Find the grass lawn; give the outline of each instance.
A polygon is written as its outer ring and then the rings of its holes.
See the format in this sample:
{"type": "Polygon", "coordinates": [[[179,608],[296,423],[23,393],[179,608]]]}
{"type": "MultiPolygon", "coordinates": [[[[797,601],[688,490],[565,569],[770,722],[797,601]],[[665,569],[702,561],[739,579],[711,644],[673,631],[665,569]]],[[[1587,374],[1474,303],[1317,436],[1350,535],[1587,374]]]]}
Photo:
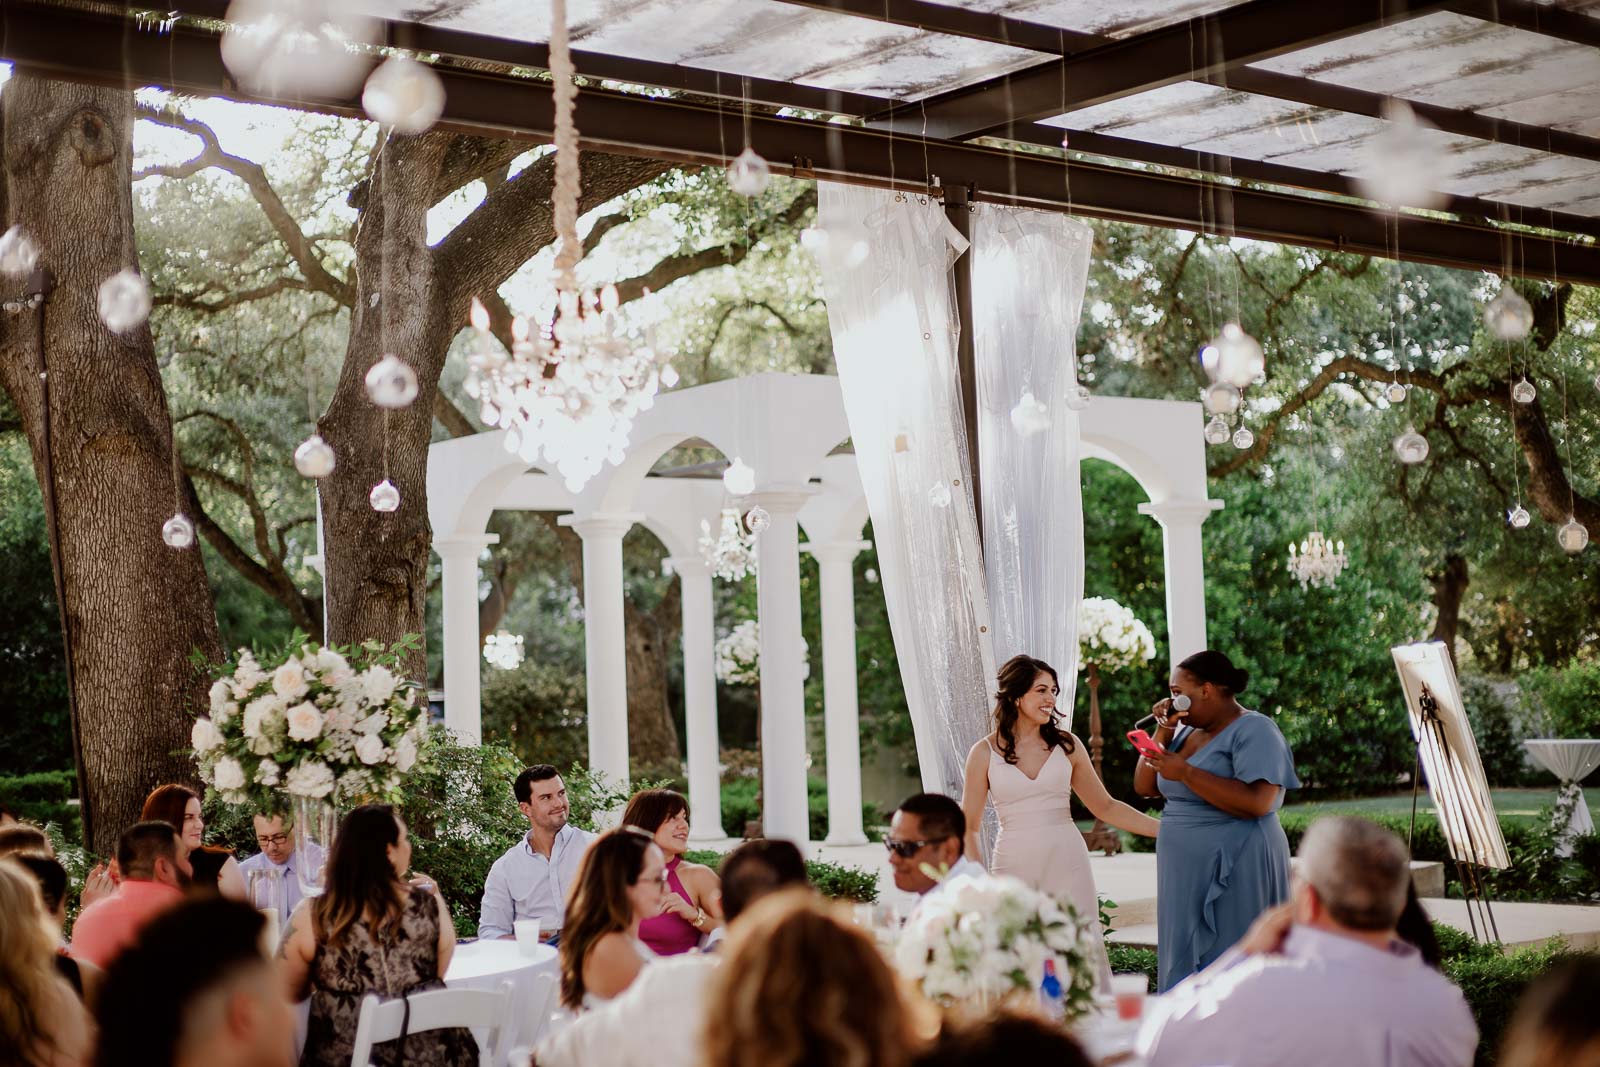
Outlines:
{"type": "MultiPolygon", "coordinates": [[[[1316,801],[1286,804],[1285,809],[1311,814],[1351,814],[1380,813],[1394,815],[1408,815],[1411,809],[1411,792],[1334,801],[1316,801]]],[[[1537,820],[1541,808],[1554,805],[1556,794],[1553,789],[1495,789],[1491,791],[1497,813],[1505,820],[1532,822],[1537,820]]],[[[1600,791],[1592,789],[1584,794],[1596,824],[1600,826],[1600,791]]],[[[1433,811],[1431,801],[1425,789],[1417,799],[1418,812],[1433,811]]]]}

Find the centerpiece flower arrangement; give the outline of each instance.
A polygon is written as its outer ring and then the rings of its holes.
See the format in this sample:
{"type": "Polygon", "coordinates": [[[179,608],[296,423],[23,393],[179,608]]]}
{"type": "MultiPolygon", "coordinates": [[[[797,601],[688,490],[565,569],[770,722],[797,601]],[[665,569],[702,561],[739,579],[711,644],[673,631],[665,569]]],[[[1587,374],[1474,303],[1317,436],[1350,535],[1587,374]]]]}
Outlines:
{"type": "Polygon", "coordinates": [[[348,648],[318,646],[297,633],[283,651],[261,658],[242,648],[233,660],[212,669],[208,714],[195,720],[190,744],[203,781],[230,804],[248,804],[260,811],[281,810],[297,799],[344,805],[366,799],[396,797],[404,775],[417,763],[428,729],[426,702],[417,698],[421,688],[398,673],[401,659],[421,643],[414,634],[387,648],[375,641],[348,648]]]}
{"type": "Polygon", "coordinates": [[[943,1005],[975,1004],[983,1008],[1006,999],[1035,1004],[1048,960],[1052,962],[1061,986],[1065,1020],[1072,1020],[1091,1010],[1098,969],[1091,938],[1074,909],[1010,876],[960,875],[941,891],[925,898],[900,934],[894,949],[897,968],[919,984],[925,996],[943,1005]]]}
{"type": "Polygon", "coordinates": [[[1092,664],[1107,672],[1129,667],[1143,667],[1155,657],[1155,642],[1149,628],[1135,616],[1131,610],[1108,598],[1088,597],[1080,602],[1078,634],[1080,670],[1092,664]]]}

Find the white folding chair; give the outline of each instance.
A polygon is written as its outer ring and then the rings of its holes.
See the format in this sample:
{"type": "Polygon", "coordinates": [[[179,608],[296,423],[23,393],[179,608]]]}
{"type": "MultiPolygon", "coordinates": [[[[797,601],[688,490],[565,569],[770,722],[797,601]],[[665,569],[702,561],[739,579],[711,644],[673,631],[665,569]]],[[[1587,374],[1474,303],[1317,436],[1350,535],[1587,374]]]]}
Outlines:
{"type": "Polygon", "coordinates": [[[540,973],[530,982],[518,1010],[521,1033],[518,1039],[519,1044],[534,1048],[547,1033],[554,1008],[557,990],[557,976],[550,973],[540,973]]]}
{"type": "Polygon", "coordinates": [[[484,1062],[491,1064],[503,1062],[505,1050],[502,1046],[513,1002],[513,986],[508,980],[492,991],[447,989],[433,990],[385,1001],[372,994],[364,998],[358,1019],[351,1060],[352,1067],[369,1067],[373,1044],[399,1039],[403,1027],[409,1035],[440,1029],[460,1027],[487,1031],[484,1062]],[[407,1001],[409,1005],[409,1022],[406,1017],[407,1001]]]}

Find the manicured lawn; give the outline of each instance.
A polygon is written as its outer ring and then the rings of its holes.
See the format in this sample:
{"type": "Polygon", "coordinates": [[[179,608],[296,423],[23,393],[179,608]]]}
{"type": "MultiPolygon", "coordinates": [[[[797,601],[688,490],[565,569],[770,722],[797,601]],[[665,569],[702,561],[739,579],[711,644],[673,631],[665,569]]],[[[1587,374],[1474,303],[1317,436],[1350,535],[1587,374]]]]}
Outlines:
{"type": "MultiPolygon", "coordinates": [[[[1411,793],[1401,793],[1334,801],[1316,801],[1305,803],[1292,803],[1285,806],[1309,814],[1351,814],[1374,813],[1406,815],[1411,811],[1411,793]]],[[[1497,789],[1491,791],[1496,810],[1503,820],[1535,822],[1541,809],[1555,803],[1555,789],[1497,789]]],[[[1600,825],[1600,790],[1585,791],[1585,798],[1597,825],[1600,825]]],[[[1431,802],[1425,790],[1417,799],[1418,812],[1433,811],[1431,802]]]]}

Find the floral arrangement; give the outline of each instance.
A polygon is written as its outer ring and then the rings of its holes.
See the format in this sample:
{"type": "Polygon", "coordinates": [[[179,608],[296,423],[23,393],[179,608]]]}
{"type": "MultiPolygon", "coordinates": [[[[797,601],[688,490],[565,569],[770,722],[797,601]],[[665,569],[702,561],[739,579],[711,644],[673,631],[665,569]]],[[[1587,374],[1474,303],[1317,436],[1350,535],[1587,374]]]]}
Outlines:
{"type": "MultiPolygon", "coordinates": [[[[756,685],[759,681],[759,658],[760,650],[759,623],[754,620],[747,620],[738,624],[714,644],[714,668],[717,679],[727,685],[756,685]]],[[[803,677],[809,677],[809,647],[802,637],[800,644],[800,653],[803,665],[803,677]]]]}
{"type": "Polygon", "coordinates": [[[486,662],[502,670],[514,670],[521,665],[525,657],[523,636],[510,634],[503,629],[485,637],[482,655],[486,662]]]}
{"type": "Polygon", "coordinates": [[[1131,610],[1107,598],[1089,597],[1082,600],[1080,605],[1078,633],[1080,670],[1092,663],[1103,671],[1145,666],[1155,657],[1155,643],[1149,628],[1133,615],[1131,610]]]}
{"type": "Polygon", "coordinates": [[[1037,997],[1049,959],[1062,986],[1065,1017],[1070,1021],[1091,1009],[1099,967],[1088,932],[1072,908],[1014,878],[984,874],[959,876],[938,891],[926,896],[902,931],[894,949],[897,969],[919,983],[924,994],[942,1004],[977,1001],[984,1006],[1007,998],[1028,999],[1037,997]]]}
{"type": "Polygon", "coordinates": [[[262,661],[251,651],[240,649],[234,661],[215,668],[207,715],[196,719],[190,741],[203,781],[230,804],[250,804],[260,810],[281,810],[292,796],[343,804],[362,798],[396,795],[403,776],[417,763],[428,729],[426,703],[416,700],[420,687],[397,673],[400,659],[421,643],[414,634],[387,649],[375,641],[349,649],[316,646],[297,633],[287,649],[262,661]]]}

